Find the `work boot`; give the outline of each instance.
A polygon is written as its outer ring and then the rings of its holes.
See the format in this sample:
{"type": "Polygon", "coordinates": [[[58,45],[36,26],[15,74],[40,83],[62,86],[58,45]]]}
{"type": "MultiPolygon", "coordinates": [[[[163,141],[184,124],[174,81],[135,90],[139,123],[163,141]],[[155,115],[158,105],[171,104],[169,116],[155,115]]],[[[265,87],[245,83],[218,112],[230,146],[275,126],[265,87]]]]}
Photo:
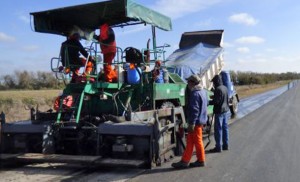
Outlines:
{"type": "Polygon", "coordinates": [[[222,150],[229,150],[229,147],[227,146],[222,146],[222,150]]]}
{"type": "Polygon", "coordinates": [[[183,161],[180,161],[176,163],[172,163],[172,167],[173,167],[177,169],[181,169],[188,168],[189,167],[188,163],[187,163],[183,161]]]}
{"type": "Polygon", "coordinates": [[[214,148],[209,150],[208,152],[211,153],[221,153],[223,151],[219,148],[215,148],[217,147],[214,148]]]}
{"type": "Polygon", "coordinates": [[[191,162],[189,166],[192,167],[204,167],[205,166],[205,162],[203,161],[201,162],[197,160],[198,161],[196,161],[192,163],[191,162]]]}

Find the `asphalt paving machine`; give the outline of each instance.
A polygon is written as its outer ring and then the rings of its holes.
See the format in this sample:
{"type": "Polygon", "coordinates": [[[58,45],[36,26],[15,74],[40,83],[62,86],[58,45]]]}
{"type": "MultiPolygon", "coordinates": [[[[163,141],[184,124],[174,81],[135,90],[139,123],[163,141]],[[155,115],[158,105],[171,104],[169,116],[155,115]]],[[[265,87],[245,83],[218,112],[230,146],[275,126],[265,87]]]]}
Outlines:
{"type": "Polygon", "coordinates": [[[152,74],[146,69],[141,69],[140,80],[137,84],[129,84],[126,80],[126,72],[122,69],[124,64],[133,63],[142,68],[148,68],[158,59],[163,60],[167,44],[156,46],[156,28],[167,31],[172,30],[172,23],[170,18],[155,11],[129,0],[114,0],[62,8],[32,13],[34,29],[37,32],[69,36],[70,30],[79,32],[82,38],[89,39],[99,26],[99,22],[106,22],[113,28],[129,26],[139,24],[150,25],[152,32],[152,49],[149,45],[149,40],[144,49],[135,49],[131,47],[124,49],[117,47],[117,54],[112,64],[118,69],[118,81],[113,83],[104,82],[101,78],[100,69],[103,64],[99,42],[91,39],[91,45],[85,49],[94,60],[96,64],[92,72],[88,75],[81,75],[85,80],[69,84],[70,74],[62,69],[61,57],[55,57],[51,59],[51,70],[56,74],[57,78],[65,81],[66,86],[58,100],[59,106],[56,113],[51,110],[44,112],[36,108],[31,108],[31,120],[9,123],[5,122],[5,116],[1,120],[1,160],[12,160],[32,162],[77,162],[82,163],[87,162],[100,165],[128,165],[150,167],[159,165],[175,156],[181,154],[184,148],[184,134],[185,118],[184,111],[186,82],[177,74],[171,73],[167,75],[167,81],[163,83],[157,83],[153,82],[152,74]],[[135,50],[136,54],[128,62],[129,50],[135,50]]]}
{"type": "MultiPolygon", "coordinates": [[[[92,58],[95,64],[91,74],[84,74],[85,68],[79,76],[79,81],[70,82],[73,73],[65,70],[74,66],[67,60],[63,65],[61,56],[51,58],[51,69],[55,74],[57,78],[65,83],[65,88],[56,101],[57,110],[41,111],[37,108],[31,108],[31,120],[6,123],[3,113],[0,118],[0,161],[47,162],[72,163],[85,163],[99,165],[114,166],[127,165],[151,168],[182,154],[185,146],[185,126],[186,84],[185,79],[192,74],[199,74],[203,85],[210,97],[212,85],[211,79],[217,74],[221,74],[224,82],[230,92],[232,115],[237,112],[238,97],[231,82],[229,72],[223,71],[224,64],[222,43],[223,35],[223,30],[200,31],[183,33],[179,45],[179,49],[174,52],[165,60],[165,49],[169,45],[156,46],[156,28],[166,31],[172,30],[172,23],[170,18],[155,11],[129,0],[112,0],[100,2],[31,13],[33,20],[34,30],[38,32],[67,36],[72,32],[77,32],[82,38],[91,42],[89,46],[84,49],[89,53],[87,59],[92,58]],[[99,42],[93,38],[94,32],[103,21],[115,29],[139,24],[151,26],[152,38],[148,40],[144,48],[128,47],[124,49],[117,47],[117,53],[112,63],[117,71],[118,79],[112,83],[104,81],[101,69],[104,64],[99,42]],[[154,83],[153,73],[149,70],[157,60],[161,60],[164,73],[164,83],[154,83]],[[141,69],[137,72],[140,80],[136,83],[129,83],[127,79],[128,73],[127,64],[133,64],[141,69]],[[149,47],[152,40],[152,48],[149,47]]],[[[212,116],[213,106],[208,106],[208,115],[212,116]]]]}

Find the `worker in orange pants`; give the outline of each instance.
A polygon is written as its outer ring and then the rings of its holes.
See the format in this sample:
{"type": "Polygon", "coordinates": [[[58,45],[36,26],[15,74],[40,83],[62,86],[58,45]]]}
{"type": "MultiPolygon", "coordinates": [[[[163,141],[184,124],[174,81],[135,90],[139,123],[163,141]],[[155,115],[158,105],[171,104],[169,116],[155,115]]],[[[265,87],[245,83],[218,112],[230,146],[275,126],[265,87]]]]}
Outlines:
{"type": "Polygon", "coordinates": [[[100,34],[98,37],[96,34],[94,38],[98,40],[100,43],[100,47],[103,54],[104,63],[103,68],[104,66],[105,81],[108,82],[115,82],[117,79],[117,75],[116,71],[112,68],[112,62],[116,54],[116,44],[115,35],[113,30],[107,23],[103,23],[105,24],[100,25],[99,30],[100,28],[100,34]]]}
{"type": "Polygon", "coordinates": [[[187,139],[187,143],[186,148],[180,161],[172,164],[172,167],[177,168],[197,167],[201,167],[205,166],[205,154],[204,147],[202,139],[202,132],[203,126],[207,121],[207,94],[200,84],[201,80],[197,75],[192,75],[187,79],[189,92],[188,97],[188,110],[187,117],[188,115],[187,139]],[[191,158],[193,153],[194,145],[195,147],[197,160],[194,162],[189,164],[191,158]]]}
{"type": "Polygon", "coordinates": [[[104,66],[105,80],[107,82],[116,82],[117,80],[117,73],[113,68],[111,64],[112,64],[112,60],[114,59],[116,53],[114,52],[110,52],[112,53],[106,53],[103,55],[104,59],[104,64],[103,68],[104,66]]]}
{"type": "Polygon", "coordinates": [[[199,162],[204,162],[205,160],[205,155],[204,146],[202,138],[202,132],[203,126],[201,125],[196,125],[193,132],[189,132],[187,135],[187,143],[186,148],[183,154],[182,159],[183,162],[188,163],[191,159],[193,152],[194,147],[195,145],[197,160],[198,158],[199,162]]]}

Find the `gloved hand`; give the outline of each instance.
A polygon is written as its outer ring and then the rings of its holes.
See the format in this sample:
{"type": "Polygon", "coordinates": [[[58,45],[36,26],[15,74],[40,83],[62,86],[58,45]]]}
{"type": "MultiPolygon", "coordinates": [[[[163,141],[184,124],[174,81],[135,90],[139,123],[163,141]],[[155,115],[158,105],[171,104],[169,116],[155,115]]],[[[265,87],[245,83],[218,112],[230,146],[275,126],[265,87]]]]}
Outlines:
{"type": "Polygon", "coordinates": [[[191,124],[188,124],[187,132],[190,133],[194,131],[195,125],[191,124]]]}

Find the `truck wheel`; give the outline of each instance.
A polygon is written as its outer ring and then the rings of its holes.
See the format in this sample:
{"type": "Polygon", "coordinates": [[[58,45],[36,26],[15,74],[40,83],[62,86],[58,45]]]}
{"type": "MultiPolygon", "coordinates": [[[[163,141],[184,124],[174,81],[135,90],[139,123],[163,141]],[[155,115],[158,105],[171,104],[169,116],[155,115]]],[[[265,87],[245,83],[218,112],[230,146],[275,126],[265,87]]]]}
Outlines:
{"type": "Polygon", "coordinates": [[[232,117],[233,117],[237,114],[238,110],[238,100],[236,94],[234,97],[233,95],[232,103],[230,107],[230,109],[232,117]]]}

